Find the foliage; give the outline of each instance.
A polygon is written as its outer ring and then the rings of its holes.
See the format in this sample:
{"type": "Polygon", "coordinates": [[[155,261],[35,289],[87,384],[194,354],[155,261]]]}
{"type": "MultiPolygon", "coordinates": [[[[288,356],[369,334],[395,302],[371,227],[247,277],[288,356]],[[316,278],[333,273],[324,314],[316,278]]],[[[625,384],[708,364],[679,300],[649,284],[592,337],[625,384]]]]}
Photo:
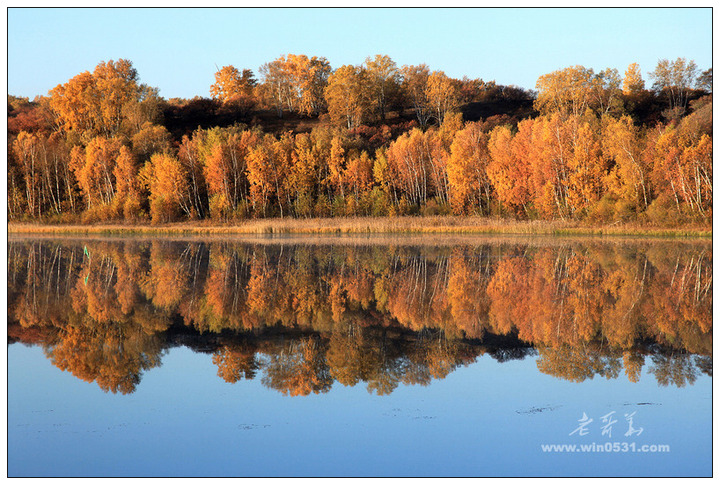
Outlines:
{"type": "Polygon", "coordinates": [[[571,66],[539,77],[533,114],[522,119],[507,114],[464,122],[462,104],[522,101],[529,106],[533,93],[476,79],[454,79],[423,64],[398,67],[390,57],[378,54],[359,65],[345,65],[333,71],[325,58],[288,54],[262,66],[258,84],[251,70],[225,66],[216,72],[210,99],[162,100],[157,89],[140,84],[138,74],[128,60],[100,62],[93,72],[83,72],[51,90],[48,97],[32,101],[8,96],[8,218],[13,219],[141,220],[149,215],[155,223],[186,219],[238,220],[246,218],[428,214],[491,215],[613,223],[634,221],[659,223],[665,215],[672,224],[707,223],[712,219],[712,103],[710,70],[700,74],[693,60],[661,60],[651,75],[653,91],[646,90],[638,64],[629,65],[622,80],[617,70],[571,66]],[[278,122],[265,108],[292,119],[278,122]]]}

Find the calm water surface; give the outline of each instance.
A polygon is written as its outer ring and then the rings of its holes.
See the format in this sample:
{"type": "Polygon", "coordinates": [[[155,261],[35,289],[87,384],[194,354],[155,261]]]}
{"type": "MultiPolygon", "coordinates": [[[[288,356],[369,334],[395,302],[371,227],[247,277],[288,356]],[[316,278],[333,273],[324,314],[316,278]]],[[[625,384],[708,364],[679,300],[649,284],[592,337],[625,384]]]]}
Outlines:
{"type": "Polygon", "coordinates": [[[712,247],[710,241],[491,238],[481,237],[435,239],[411,237],[240,239],[26,238],[10,236],[8,256],[8,476],[710,476],[712,472],[712,247]]]}

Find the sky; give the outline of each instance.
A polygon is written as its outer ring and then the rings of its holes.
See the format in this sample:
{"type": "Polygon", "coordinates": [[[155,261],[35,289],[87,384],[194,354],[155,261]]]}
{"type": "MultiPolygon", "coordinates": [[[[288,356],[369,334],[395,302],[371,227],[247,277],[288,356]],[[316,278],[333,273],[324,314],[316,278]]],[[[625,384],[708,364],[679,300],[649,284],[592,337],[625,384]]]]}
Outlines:
{"type": "Polygon", "coordinates": [[[232,9],[158,8],[95,9],[87,8],[12,8],[8,9],[8,93],[33,99],[84,71],[92,71],[100,61],[127,59],[133,63],[141,82],[159,88],[163,98],[208,96],[216,69],[228,64],[257,73],[260,66],[288,53],[325,57],[334,69],[346,64],[359,65],[368,57],[378,54],[389,55],[399,66],[423,63],[454,78],[476,78],[533,90],[539,76],[568,66],[581,65],[598,71],[615,67],[622,75],[629,64],[637,61],[646,80],[660,59],[693,58],[701,71],[712,66],[712,10],[708,8],[535,8],[310,8],[288,9],[236,8],[232,9]]]}

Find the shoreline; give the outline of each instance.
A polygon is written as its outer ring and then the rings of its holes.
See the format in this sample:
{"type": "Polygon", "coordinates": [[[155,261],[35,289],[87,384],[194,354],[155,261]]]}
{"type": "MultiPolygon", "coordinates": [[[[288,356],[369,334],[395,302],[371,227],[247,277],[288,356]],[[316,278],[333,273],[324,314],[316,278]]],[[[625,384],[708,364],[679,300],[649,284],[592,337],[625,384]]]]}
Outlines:
{"type": "Polygon", "coordinates": [[[396,217],[319,218],[309,219],[250,219],[245,221],[220,223],[209,221],[196,221],[160,224],[126,224],[122,222],[85,225],[75,224],[7,222],[8,234],[92,234],[115,235],[234,235],[309,234],[313,235],[368,234],[404,234],[427,235],[458,234],[572,236],[632,236],[655,237],[701,237],[712,238],[712,226],[659,227],[635,223],[623,224],[594,225],[565,221],[520,221],[472,216],[403,216],[396,217]]]}

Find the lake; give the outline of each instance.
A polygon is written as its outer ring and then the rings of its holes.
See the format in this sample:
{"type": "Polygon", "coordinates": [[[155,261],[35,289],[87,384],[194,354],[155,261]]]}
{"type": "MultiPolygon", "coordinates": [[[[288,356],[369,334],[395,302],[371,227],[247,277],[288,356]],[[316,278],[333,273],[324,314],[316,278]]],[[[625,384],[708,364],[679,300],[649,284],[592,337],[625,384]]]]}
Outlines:
{"type": "Polygon", "coordinates": [[[10,237],[8,243],[8,476],[12,477],[336,476],[425,477],[448,476],[712,476],[712,245],[711,240],[457,236],[247,237],[10,237]]]}

